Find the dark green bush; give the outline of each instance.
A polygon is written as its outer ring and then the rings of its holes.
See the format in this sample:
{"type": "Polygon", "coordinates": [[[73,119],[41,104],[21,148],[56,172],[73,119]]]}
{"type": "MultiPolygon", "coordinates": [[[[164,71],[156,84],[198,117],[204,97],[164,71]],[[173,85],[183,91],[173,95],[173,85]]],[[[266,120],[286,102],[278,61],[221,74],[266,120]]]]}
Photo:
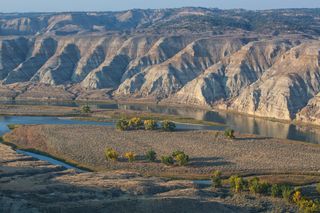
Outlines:
{"type": "Polygon", "coordinates": [[[216,170],[217,171],[212,172],[211,181],[212,179],[212,186],[215,188],[221,187],[222,186],[222,182],[221,177],[222,173],[220,171],[216,170]]]}
{"type": "Polygon", "coordinates": [[[320,194],[320,184],[319,182],[316,186],[316,189],[319,194],[320,194]]]}
{"type": "Polygon", "coordinates": [[[234,139],[235,138],[234,134],[234,130],[232,129],[226,129],[224,133],[225,137],[229,138],[230,139],[234,139]]]}
{"type": "Polygon", "coordinates": [[[274,197],[280,197],[282,194],[282,189],[281,185],[275,184],[274,183],[271,187],[271,196],[274,197]]]}
{"type": "Polygon", "coordinates": [[[150,150],[146,153],[146,157],[148,161],[153,162],[155,162],[157,157],[157,155],[155,151],[151,149],[152,150],[150,150]]]}
{"type": "Polygon", "coordinates": [[[174,131],[176,127],[175,123],[167,120],[164,120],[161,124],[161,128],[165,131],[174,131]]]}
{"type": "Polygon", "coordinates": [[[247,188],[247,184],[248,184],[242,177],[236,176],[231,176],[229,179],[230,186],[233,191],[237,193],[243,191],[247,188]]]}
{"type": "Polygon", "coordinates": [[[81,112],[84,113],[91,113],[91,109],[89,105],[84,105],[83,107],[82,105],[81,112]]]}
{"type": "Polygon", "coordinates": [[[162,156],[161,158],[161,162],[166,165],[169,166],[169,165],[173,165],[174,163],[174,159],[170,156],[162,156]]]}
{"type": "Polygon", "coordinates": [[[282,197],[288,202],[291,202],[292,200],[292,195],[293,191],[292,187],[285,185],[284,184],[281,188],[282,193],[282,197]]]}
{"type": "Polygon", "coordinates": [[[116,123],[116,129],[123,131],[128,130],[129,128],[129,122],[125,119],[119,119],[116,123]]]}
{"type": "Polygon", "coordinates": [[[248,184],[249,191],[253,193],[258,194],[256,193],[261,194],[268,195],[270,193],[271,185],[268,183],[264,182],[260,182],[259,178],[258,177],[254,177],[256,178],[251,179],[248,184]]]}
{"type": "Polygon", "coordinates": [[[260,181],[258,177],[254,177],[253,179],[249,180],[248,187],[250,192],[255,193],[259,193],[260,191],[260,181]]]}

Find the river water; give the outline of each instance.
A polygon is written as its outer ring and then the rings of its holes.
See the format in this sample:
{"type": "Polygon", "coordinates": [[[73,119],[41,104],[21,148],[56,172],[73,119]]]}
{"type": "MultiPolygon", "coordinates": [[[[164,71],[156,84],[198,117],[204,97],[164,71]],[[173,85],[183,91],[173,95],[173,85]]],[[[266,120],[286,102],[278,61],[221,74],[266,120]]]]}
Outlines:
{"type": "MultiPolygon", "coordinates": [[[[216,122],[222,124],[221,126],[211,127],[209,129],[223,130],[226,126],[233,129],[238,132],[243,133],[255,134],[260,136],[295,140],[312,143],[320,144],[320,131],[318,131],[309,127],[308,128],[291,124],[274,121],[243,115],[233,113],[219,112],[183,107],[168,107],[156,105],[125,104],[90,104],[92,108],[107,109],[128,109],[149,112],[170,114],[193,118],[200,120],[216,122]]],[[[33,118],[27,117],[0,117],[0,135],[3,130],[3,124],[14,123],[23,123],[27,124],[31,123],[48,124],[85,124],[108,125],[112,124],[93,122],[63,120],[58,118],[51,118],[37,117],[33,118]]],[[[53,102],[48,103],[40,102],[10,102],[10,104],[40,104],[45,105],[68,106],[79,106],[79,103],[53,102]]],[[[204,129],[208,129],[208,127],[194,126],[191,128],[204,129]]]]}

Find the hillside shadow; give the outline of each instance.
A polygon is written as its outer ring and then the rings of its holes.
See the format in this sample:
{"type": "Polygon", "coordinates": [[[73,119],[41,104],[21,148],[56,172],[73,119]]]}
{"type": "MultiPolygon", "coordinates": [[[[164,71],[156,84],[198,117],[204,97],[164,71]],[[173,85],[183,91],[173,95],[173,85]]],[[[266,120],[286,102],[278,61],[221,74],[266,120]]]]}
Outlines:
{"type": "Polygon", "coordinates": [[[272,137],[252,137],[238,138],[239,137],[235,138],[232,140],[238,141],[253,140],[265,140],[272,139],[272,137]]]}
{"type": "Polygon", "coordinates": [[[197,157],[199,158],[194,158],[190,159],[188,166],[195,167],[202,167],[219,166],[230,165],[234,164],[234,163],[226,161],[223,160],[223,158],[217,157],[197,157]]]}

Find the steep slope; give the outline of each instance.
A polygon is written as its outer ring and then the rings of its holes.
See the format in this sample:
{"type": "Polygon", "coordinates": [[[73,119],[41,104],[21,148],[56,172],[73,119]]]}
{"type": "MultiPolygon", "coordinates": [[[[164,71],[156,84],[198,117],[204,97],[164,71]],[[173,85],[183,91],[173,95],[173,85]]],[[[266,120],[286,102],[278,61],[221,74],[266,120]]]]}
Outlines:
{"type": "Polygon", "coordinates": [[[116,96],[125,96],[142,97],[150,96],[159,99],[163,99],[176,92],[187,83],[199,75],[210,66],[216,63],[224,57],[239,49],[243,44],[241,39],[205,38],[203,39],[199,39],[192,42],[174,56],[162,63],[150,67],[123,82],[115,93],[116,96]]]}
{"type": "Polygon", "coordinates": [[[2,80],[15,68],[26,59],[29,49],[30,45],[30,41],[28,39],[21,37],[17,38],[0,40],[0,80],[2,80]]]}
{"type": "Polygon", "coordinates": [[[319,53],[320,43],[316,41],[314,42],[306,42],[292,49],[282,56],[259,80],[248,88],[233,101],[232,102],[230,108],[239,111],[261,116],[273,117],[280,119],[293,119],[296,113],[306,105],[310,98],[314,97],[319,92],[320,86],[320,82],[319,53]]]}
{"type": "Polygon", "coordinates": [[[258,80],[262,76],[265,71],[269,69],[280,56],[294,45],[293,43],[287,40],[271,40],[267,41],[254,41],[242,47],[241,49],[230,56],[225,58],[218,63],[210,67],[202,74],[190,82],[186,85],[169,100],[174,101],[176,100],[181,103],[207,106],[211,106],[216,103],[238,96],[244,88],[258,80]]]}
{"type": "Polygon", "coordinates": [[[24,82],[29,81],[32,77],[47,61],[55,52],[57,46],[57,42],[54,39],[50,38],[45,38],[43,39],[38,39],[35,41],[34,48],[32,55],[23,62],[17,67],[15,69],[8,73],[7,77],[4,79],[3,83],[7,84],[19,82],[24,82]]]}
{"type": "Polygon", "coordinates": [[[1,99],[26,99],[111,100],[123,100],[146,101],[190,105],[235,111],[260,116],[291,120],[296,118],[305,122],[311,121],[320,125],[318,119],[311,114],[317,114],[319,87],[319,53],[320,11],[316,9],[287,9],[258,11],[236,10],[225,10],[189,7],[185,8],[153,10],[133,10],[114,12],[85,12],[6,14],[0,14],[0,87],[1,99]]]}

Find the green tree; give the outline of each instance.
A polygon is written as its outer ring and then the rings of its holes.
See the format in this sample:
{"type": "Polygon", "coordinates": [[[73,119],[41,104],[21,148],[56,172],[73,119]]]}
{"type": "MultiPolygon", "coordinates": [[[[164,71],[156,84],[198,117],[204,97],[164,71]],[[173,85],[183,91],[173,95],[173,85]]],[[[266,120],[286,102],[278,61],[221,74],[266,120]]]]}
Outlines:
{"type": "Polygon", "coordinates": [[[81,112],[84,113],[91,113],[91,109],[89,105],[87,104],[83,106],[82,105],[81,112]]]}
{"type": "Polygon", "coordinates": [[[178,150],[179,151],[174,151],[172,154],[172,156],[177,162],[179,166],[183,166],[188,164],[189,160],[189,156],[187,155],[182,151],[178,150]]]}
{"type": "Polygon", "coordinates": [[[277,184],[273,184],[271,187],[271,196],[274,197],[280,197],[282,195],[282,191],[281,186],[277,184]]]}
{"type": "Polygon", "coordinates": [[[226,129],[224,133],[225,137],[229,138],[230,139],[234,139],[235,138],[234,134],[234,130],[232,129],[226,129]]]}
{"type": "Polygon", "coordinates": [[[167,120],[164,120],[161,124],[161,128],[165,131],[174,131],[176,127],[175,123],[167,120]]]}
{"type": "Polygon", "coordinates": [[[211,179],[212,181],[212,186],[215,188],[221,187],[222,185],[221,175],[222,175],[221,171],[217,170],[213,172],[212,173],[211,179]]]}
{"type": "Polygon", "coordinates": [[[245,190],[247,185],[247,183],[242,177],[236,176],[231,176],[229,179],[230,186],[233,191],[237,193],[238,193],[245,190]]]}
{"type": "Polygon", "coordinates": [[[145,130],[154,130],[158,128],[158,124],[157,123],[155,120],[145,120],[144,123],[145,130]]]}
{"type": "Polygon", "coordinates": [[[116,160],[118,159],[119,155],[117,151],[112,148],[107,148],[105,151],[105,155],[107,160],[117,161],[116,160]]]}
{"type": "Polygon", "coordinates": [[[130,151],[132,152],[126,152],[124,156],[126,158],[127,158],[129,162],[133,162],[135,160],[135,156],[136,156],[134,152],[130,151]]]}
{"type": "Polygon", "coordinates": [[[155,151],[151,149],[152,150],[147,151],[146,156],[147,160],[151,162],[155,162],[157,157],[157,155],[155,151]]]}
{"type": "Polygon", "coordinates": [[[320,194],[320,184],[319,182],[316,186],[316,189],[319,194],[320,194]]]}
{"type": "Polygon", "coordinates": [[[133,129],[141,129],[143,126],[143,122],[141,118],[135,117],[133,118],[131,118],[128,123],[129,127],[133,129]]]}
{"type": "Polygon", "coordinates": [[[170,156],[162,156],[161,158],[161,162],[166,165],[169,166],[169,165],[173,165],[174,163],[174,159],[170,156]]]}
{"type": "Polygon", "coordinates": [[[116,123],[116,129],[123,131],[128,130],[129,128],[129,122],[125,119],[119,119],[116,123]]]}
{"type": "Polygon", "coordinates": [[[282,188],[282,196],[287,202],[291,202],[292,200],[292,195],[293,191],[292,187],[285,185],[283,185],[282,188]]]}

